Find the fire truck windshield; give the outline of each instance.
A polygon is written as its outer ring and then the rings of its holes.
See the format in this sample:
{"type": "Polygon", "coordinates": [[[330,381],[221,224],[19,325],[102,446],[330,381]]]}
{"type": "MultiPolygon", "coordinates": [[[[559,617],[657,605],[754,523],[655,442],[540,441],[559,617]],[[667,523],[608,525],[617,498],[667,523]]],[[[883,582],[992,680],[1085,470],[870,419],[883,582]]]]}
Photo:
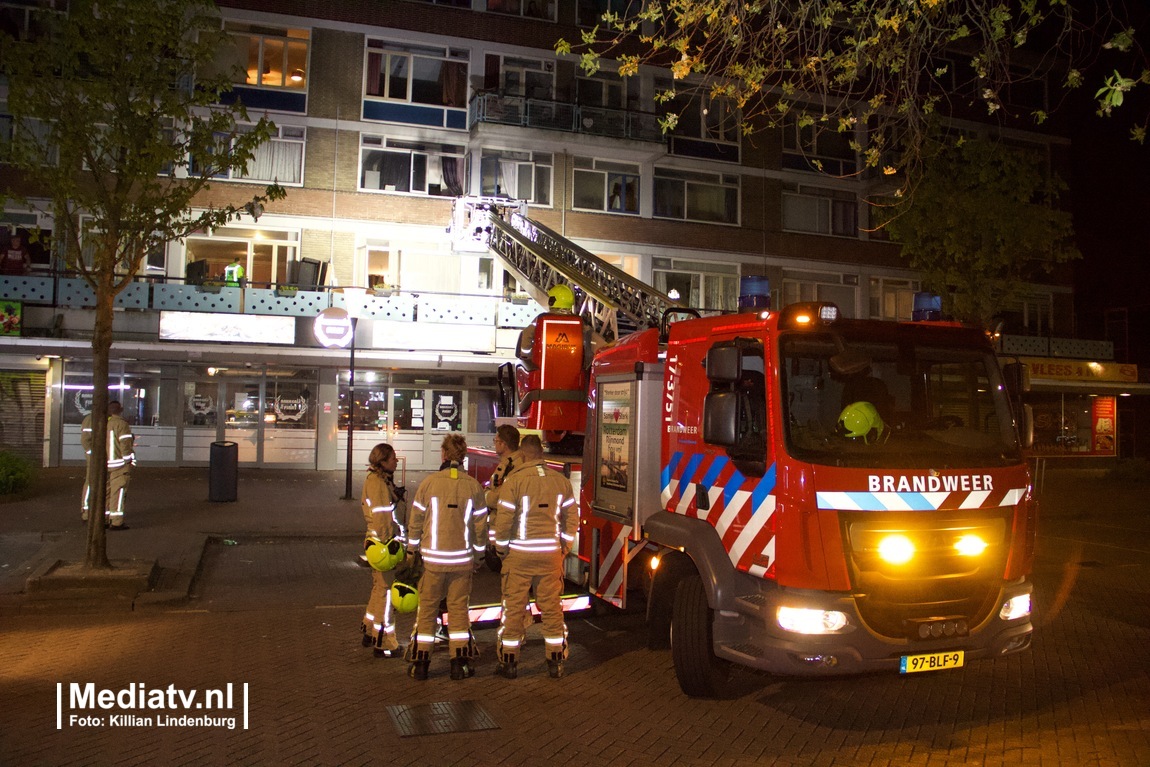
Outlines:
{"type": "Polygon", "coordinates": [[[945,345],[945,333],[892,333],[879,341],[864,333],[860,325],[830,334],[784,334],[779,340],[782,404],[788,451],[796,458],[818,464],[861,467],[926,468],[1004,465],[1020,461],[1020,449],[1009,405],[995,359],[988,349],[972,343],[945,345]]]}

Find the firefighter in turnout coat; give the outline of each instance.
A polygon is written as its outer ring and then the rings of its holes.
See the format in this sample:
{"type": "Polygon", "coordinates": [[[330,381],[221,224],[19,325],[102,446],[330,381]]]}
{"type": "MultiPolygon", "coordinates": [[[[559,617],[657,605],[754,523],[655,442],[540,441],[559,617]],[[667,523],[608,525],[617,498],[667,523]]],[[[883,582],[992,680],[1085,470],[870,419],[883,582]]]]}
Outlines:
{"type": "MultiPolygon", "coordinates": [[[[398,456],[390,444],[380,443],[373,448],[369,456],[369,470],[363,486],[361,507],[365,522],[367,540],[376,539],[385,543],[392,538],[403,544],[405,540],[406,505],[403,499],[403,489],[394,486],[394,472],[398,463],[398,456]]],[[[382,572],[372,568],[372,590],[362,622],[364,647],[372,647],[376,658],[397,658],[402,654],[396,635],[390,587],[394,579],[394,572],[382,572]]]]}
{"type": "Polygon", "coordinates": [[[541,442],[537,436],[527,434],[520,444],[523,463],[508,475],[502,486],[492,523],[497,551],[504,559],[501,575],[503,617],[498,634],[498,674],[507,678],[516,678],[520,650],[525,634],[520,618],[528,601],[530,589],[535,588],[536,601],[541,613],[546,655],[550,677],[557,678],[563,676],[563,663],[567,656],[566,628],[561,606],[563,560],[573,545],[578,526],[578,510],[572,486],[567,478],[544,465],[541,442]]]}
{"type": "MultiPolygon", "coordinates": [[[[105,525],[114,530],[124,529],[125,500],[126,490],[135,461],[134,448],[134,438],[129,424],[122,416],[123,409],[120,402],[111,400],[108,404],[107,443],[105,525]]],[[[94,468],[91,462],[93,431],[90,413],[83,420],[81,426],[81,443],[87,457],[87,471],[83,490],[81,519],[87,521],[91,503],[91,482],[94,468]]]]}
{"type": "Polygon", "coordinates": [[[440,470],[428,476],[419,486],[411,505],[407,541],[408,553],[421,553],[424,571],[418,585],[419,599],[414,640],[409,646],[407,657],[411,662],[409,676],[422,680],[427,678],[431,652],[435,642],[436,620],[441,599],[447,598],[449,651],[451,656],[451,679],[458,680],[473,676],[474,671],[469,662],[477,653],[471,633],[468,613],[473,572],[482,562],[488,536],[488,516],[483,487],[461,467],[467,451],[466,439],[460,434],[449,434],[444,438],[441,448],[442,465],[440,470]]]}

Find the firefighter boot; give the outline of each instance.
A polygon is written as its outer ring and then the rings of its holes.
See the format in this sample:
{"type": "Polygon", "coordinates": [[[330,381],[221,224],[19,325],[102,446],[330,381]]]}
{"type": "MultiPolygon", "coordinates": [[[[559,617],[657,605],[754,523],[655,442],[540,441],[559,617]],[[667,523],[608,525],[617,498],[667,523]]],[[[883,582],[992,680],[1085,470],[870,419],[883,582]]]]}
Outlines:
{"type": "Polygon", "coordinates": [[[456,657],[451,660],[450,678],[454,681],[465,679],[474,676],[474,668],[470,665],[468,657],[456,657]]]}
{"type": "Polygon", "coordinates": [[[560,652],[555,652],[550,654],[547,661],[548,671],[550,678],[557,679],[564,676],[564,653],[560,652]]]}
{"type": "Polygon", "coordinates": [[[517,655],[514,653],[504,653],[500,652],[495,674],[507,679],[516,679],[518,671],[517,655]]]}
{"type": "MultiPolygon", "coordinates": [[[[408,674],[412,679],[423,681],[428,679],[428,673],[430,662],[430,653],[426,651],[414,651],[411,655],[412,660],[408,670],[408,674]]],[[[412,647],[416,643],[412,643],[412,647]]]]}

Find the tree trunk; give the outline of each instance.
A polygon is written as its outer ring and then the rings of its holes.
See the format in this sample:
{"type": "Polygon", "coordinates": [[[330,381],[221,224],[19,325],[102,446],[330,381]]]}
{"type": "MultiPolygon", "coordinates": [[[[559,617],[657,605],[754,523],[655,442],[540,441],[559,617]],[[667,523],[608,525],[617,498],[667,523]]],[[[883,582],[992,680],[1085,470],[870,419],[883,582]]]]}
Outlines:
{"type": "Polygon", "coordinates": [[[91,500],[89,510],[87,544],[84,566],[88,569],[111,569],[111,564],[107,556],[105,521],[107,477],[107,457],[109,358],[113,339],[114,295],[109,281],[105,285],[105,275],[100,275],[96,295],[95,319],[92,343],[93,361],[93,404],[92,409],[93,447],[89,462],[91,500]]]}

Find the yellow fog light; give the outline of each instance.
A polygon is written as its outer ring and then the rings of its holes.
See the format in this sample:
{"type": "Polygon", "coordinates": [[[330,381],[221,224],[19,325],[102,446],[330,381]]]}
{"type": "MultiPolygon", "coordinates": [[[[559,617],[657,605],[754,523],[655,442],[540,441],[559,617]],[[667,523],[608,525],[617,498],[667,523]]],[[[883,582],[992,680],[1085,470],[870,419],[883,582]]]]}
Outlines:
{"type": "Polygon", "coordinates": [[[847,623],[846,615],[839,611],[826,611],[817,609],[780,606],[777,612],[777,623],[784,630],[802,634],[824,634],[833,633],[842,629],[847,623]]]}
{"type": "Polygon", "coordinates": [[[649,565],[650,570],[653,571],[657,570],[660,564],[660,557],[656,555],[650,558],[649,565]]]}
{"type": "Polygon", "coordinates": [[[999,617],[1004,621],[1022,618],[1029,616],[1031,612],[1031,594],[1023,594],[1018,596],[1013,597],[1005,602],[1000,610],[999,617]]]}
{"type": "Polygon", "coordinates": [[[977,535],[971,534],[961,536],[954,544],[954,549],[963,556],[978,556],[984,552],[988,544],[977,535]]]}
{"type": "Polygon", "coordinates": [[[879,556],[888,563],[898,565],[904,564],[911,560],[915,552],[915,547],[909,538],[901,534],[894,534],[884,537],[880,542],[878,548],[879,556]]]}

